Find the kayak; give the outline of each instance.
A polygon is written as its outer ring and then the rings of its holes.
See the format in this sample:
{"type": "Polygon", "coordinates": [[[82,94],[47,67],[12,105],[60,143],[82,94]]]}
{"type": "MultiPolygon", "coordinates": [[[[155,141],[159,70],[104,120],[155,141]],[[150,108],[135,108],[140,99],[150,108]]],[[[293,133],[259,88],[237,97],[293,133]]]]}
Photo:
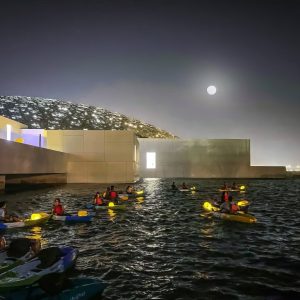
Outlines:
{"type": "Polygon", "coordinates": [[[243,184],[242,186],[235,188],[219,189],[217,190],[220,192],[241,192],[241,193],[245,192],[245,187],[243,184]]]}
{"type": "Polygon", "coordinates": [[[4,229],[17,228],[34,226],[39,225],[48,221],[50,217],[50,215],[44,212],[40,212],[38,213],[33,213],[31,216],[31,218],[25,219],[21,221],[13,222],[0,222],[0,229],[4,229]]]}
{"type": "Polygon", "coordinates": [[[183,192],[190,192],[188,191],[196,192],[197,190],[195,186],[188,188],[178,188],[178,191],[183,192]]]}
{"type": "Polygon", "coordinates": [[[114,204],[115,205],[110,205],[114,203],[110,202],[109,205],[97,205],[91,204],[87,204],[86,208],[90,209],[99,210],[105,210],[109,209],[114,210],[124,210],[126,209],[126,205],[124,204],[116,205],[114,204]]]}
{"type": "Polygon", "coordinates": [[[77,250],[71,247],[65,246],[59,247],[51,247],[41,250],[35,257],[21,265],[17,266],[14,268],[1,274],[0,277],[0,293],[12,290],[17,288],[21,288],[26,286],[31,285],[38,281],[44,276],[53,273],[62,273],[74,265],[78,254],[77,250]]]}
{"type": "Polygon", "coordinates": [[[211,213],[211,215],[215,217],[216,218],[225,220],[241,222],[246,223],[256,223],[257,221],[257,219],[252,215],[241,212],[237,212],[236,214],[224,213],[220,212],[220,211],[219,207],[215,206],[209,202],[207,200],[203,205],[204,210],[211,213]]]}
{"type": "MultiPolygon", "coordinates": [[[[63,289],[57,293],[52,292],[48,293],[42,288],[37,284],[20,289],[12,291],[4,296],[6,300],[16,300],[14,299],[23,300],[41,300],[39,299],[48,300],[85,300],[92,299],[100,297],[104,290],[107,286],[107,284],[100,280],[92,278],[78,278],[74,279],[68,279],[64,285],[63,289]]],[[[51,288],[51,281],[47,283],[48,287],[47,290],[51,288]]]]}
{"type": "Polygon", "coordinates": [[[35,255],[31,250],[31,242],[29,239],[25,238],[18,238],[13,240],[12,240],[9,246],[4,250],[0,251],[0,274],[1,274],[17,266],[22,264],[30,259],[35,255]]]}
{"type": "Polygon", "coordinates": [[[93,216],[90,215],[84,216],[73,215],[63,216],[52,215],[52,220],[65,222],[68,223],[87,223],[92,221],[93,216]]]}
{"type": "Polygon", "coordinates": [[[240,192],[240,190],[238,189],[233,189],[229,188],[227,189],[218,189],[219,192],[240,192]]]}

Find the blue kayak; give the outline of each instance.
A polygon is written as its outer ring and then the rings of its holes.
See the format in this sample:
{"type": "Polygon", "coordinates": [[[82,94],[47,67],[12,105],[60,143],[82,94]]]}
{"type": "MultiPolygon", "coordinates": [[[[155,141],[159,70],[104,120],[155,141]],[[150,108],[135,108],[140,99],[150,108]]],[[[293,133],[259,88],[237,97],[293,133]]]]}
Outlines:
{"type": "Polygon", "coordinates": [[[41,250],[37,255],[37,256],[29,260],[23,264],[15,267],[6,272],[2,273],[0,276],[0,293],[10,291],[16,289],[23,288],[31,285],[37,282],[47,275],[55,273],[63,273],[73,266],[77,258],[78,252],[77,250],[71,247],[65,246],[58,247],[51,247],[41,250]]]}
{"type": "Polygon", "coordinates": [[[52,220],[59,221],[63,221],[67,223],[87,223],[92,221],[93,216],[89,215],[85,216],[71,215],[65,216],[61,216],[53,215],[52,218],[52,220]]]}
{"type": "MultiPolygon", "coordinates": [[[[48,293],[37,284],[21,289],[16,290],[5,295],[3,295],[5,300],[16,300],[14,299],[23,300],[75,300],[73,299],[80,300],[97,299],[100,297],[107,285],[107,284],[98,279],[90,278],[77,278],[75,279],[68,279],[64,284],[63,288],[57,293],[52,292],[48,293]]],[[[51,289],[51,282],[48,286],[48,288],[51,289]]]]}

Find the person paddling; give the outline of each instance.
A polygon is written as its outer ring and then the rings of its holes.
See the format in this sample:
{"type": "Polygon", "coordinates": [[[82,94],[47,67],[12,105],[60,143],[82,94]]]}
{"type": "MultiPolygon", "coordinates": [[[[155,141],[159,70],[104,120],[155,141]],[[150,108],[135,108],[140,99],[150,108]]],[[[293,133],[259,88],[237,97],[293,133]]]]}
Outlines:
{"type": "Polygon", "coordinates": [[[109,200],[110,198],[110,187],[107,187],[106,191],[102,194],[104,195],[102,195],[105,200],[109,200]]]}
{"type": "Polygon", "coordinates": [[[99,192],[98,191],[95,195],[94,200],[94,205],[103,205],[104,203],[103,204],[103,199],[101,197],[99,192]]]}
{"type": "Polygon", "coordinates": [[[128,194],[133,194],[134,190],[132,186],[130,184],[128,187],[127,185],[126,192],[128,194]]]}
{"type": "Polygon", "coordinates": [[[114,186],[111,186],[109,196],[109,200],[110,200],[116,203],[116,204],[118,203],[117,199],[118,197],[118,193],[114,190],[114,186]]]}
{"type": "Polygon", "coordinates": [[[171,186],[172,191],[173,190],[177,190],[177,187],[174,181],[171,186]]]}
{"type": "Polygon", "coordinates": [[[59,198],[56,198],[54,202],[53,208],[52,210],[52,214],[55,215],[60,216],[64,215],[64,209],[59,198]]]}
{"type": "Polygon", "coordinates": [[[181,188],[184,189],[188,189],[187,185],[186,185],[184,181],[181,188]]]}
{"type": "Polygon", "coordinates": [[[230,213],[232,214],[236,214],[240,209],[238,205],[233,201],[233,197],[231,196],[230,195],[228,200],[230,204],[230,213]]]}

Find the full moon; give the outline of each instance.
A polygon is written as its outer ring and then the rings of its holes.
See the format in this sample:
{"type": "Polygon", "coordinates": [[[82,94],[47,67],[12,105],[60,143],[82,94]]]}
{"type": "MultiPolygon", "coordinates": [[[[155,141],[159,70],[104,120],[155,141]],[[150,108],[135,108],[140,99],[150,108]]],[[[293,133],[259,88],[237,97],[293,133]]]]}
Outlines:
{"type": "Polygon", "coordinates": [[[207,93],[210,95],[215,95],[217,91],[217,88],[214,86],[212,85],[207,88],[207,93]]]}

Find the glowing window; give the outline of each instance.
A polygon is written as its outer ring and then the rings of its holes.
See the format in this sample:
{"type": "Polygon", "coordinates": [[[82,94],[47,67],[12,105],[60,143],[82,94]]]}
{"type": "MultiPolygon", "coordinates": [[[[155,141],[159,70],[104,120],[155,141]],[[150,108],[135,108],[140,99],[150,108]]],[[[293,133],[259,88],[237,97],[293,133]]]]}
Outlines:
{"type": "Polygon", "coordinates": [[[12,126],[9,124],[7,124],[6,127],[7,131],[6,129],[6,138],[9,142],[11,140],[11,136],[12,126]]]}
{"type": "Polygon", "coordinates": [[[146,165],[147,169],[155,169],[156,167],[156,153],[154,152],[147,152],[146,155],[146,165]]]}

